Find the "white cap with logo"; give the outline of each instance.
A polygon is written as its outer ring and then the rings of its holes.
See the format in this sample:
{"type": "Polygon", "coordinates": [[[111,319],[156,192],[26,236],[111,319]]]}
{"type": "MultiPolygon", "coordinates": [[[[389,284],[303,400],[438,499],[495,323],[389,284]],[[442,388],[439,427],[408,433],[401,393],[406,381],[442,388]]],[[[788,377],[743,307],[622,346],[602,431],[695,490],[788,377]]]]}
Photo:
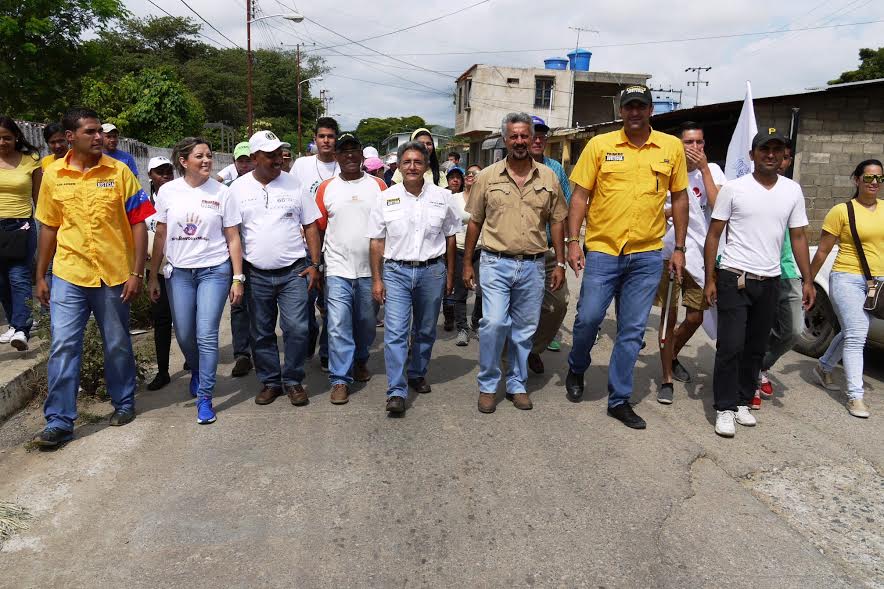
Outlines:
{"type": "Polygon", "coordinates": [[[249,148],[252,155],[259,151],[269,153],[273,152],[282,147],[290,147],[289,143],[281,141],[273,132],[264,130],[253,134],[249,140],[249,148]]]}
{"type": "Polygon", "coordinates": [[[161,166],[166,165],[172,165],[172,162],[167,157],[163,156],[157,156],[150,159],[148,164],[147,171],[149,172],[161,166]]]}

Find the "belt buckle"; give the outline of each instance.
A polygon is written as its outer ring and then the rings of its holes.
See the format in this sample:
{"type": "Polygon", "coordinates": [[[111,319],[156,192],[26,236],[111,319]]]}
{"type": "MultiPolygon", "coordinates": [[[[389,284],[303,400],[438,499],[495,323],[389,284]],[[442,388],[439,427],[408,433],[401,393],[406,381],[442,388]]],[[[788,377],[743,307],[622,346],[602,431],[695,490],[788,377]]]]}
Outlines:
{"type": "Polygon", "coordinates": [[[521,261],[523,260],[525,256],[522,254],[517,254],[519,255],[514,255],[513,258],[519,261],[521,261]]]}

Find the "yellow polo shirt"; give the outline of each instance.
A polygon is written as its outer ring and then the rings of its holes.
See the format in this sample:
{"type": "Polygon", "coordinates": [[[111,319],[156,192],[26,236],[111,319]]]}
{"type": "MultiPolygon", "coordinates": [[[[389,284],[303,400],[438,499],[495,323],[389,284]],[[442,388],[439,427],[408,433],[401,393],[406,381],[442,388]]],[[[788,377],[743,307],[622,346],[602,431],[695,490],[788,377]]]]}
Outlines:
{"type": "Polygon", "coordinates": [[[56,253],[53,264],[53,274],[66,281],[82,287],[116,286],[126,281],[134,266],[134,242],[131,226],[143,221],[156,211],[127,165],[103,154],[97,165],[85,172],[70,166],[71,150],[65,157],[53,163],[45,170],[39,195],[36,216],[39,221],[45,225],[58,228],[56,253]]]}
{"type": "Polygon", "coordinates": [[[586,232],[585,243],[587,250],[613,255],[636,253],[661,249],[666,226],[663,210],[668,191],[675,192],[688,188],[688,178],[683,143],[674,136],[652,130],[647,142],[640,148],[630,143],[623,129],[593,137],[583,151],[570,177],[572,181],[591,192],[592,198],[586,216],[586,232]]]}

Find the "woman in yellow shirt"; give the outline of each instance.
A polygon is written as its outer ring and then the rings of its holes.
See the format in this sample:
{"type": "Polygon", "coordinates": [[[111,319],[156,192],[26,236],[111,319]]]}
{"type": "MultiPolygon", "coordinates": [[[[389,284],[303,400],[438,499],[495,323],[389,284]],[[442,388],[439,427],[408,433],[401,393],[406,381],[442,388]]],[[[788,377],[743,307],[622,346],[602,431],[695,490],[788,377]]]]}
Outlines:
{"type": "MultiPolygon", "coordinates": [[[[824,219],[819,246],[811,265],[811,273],[815,277],[835,244],[839,243],[839,250],[829,278],[829,296],[842,329],[814,369],[815,376],[824,387],[831,390],[839,390],[830,373],[842,358],[847,384],[848,412],[855,417],[867,418],[870,414],[863,401],[863,352],[870,321],[869,315],[863,308],[868,288],[849,223],[848,203],[840,203],[831,209],[824,219]]],[[[870,159],[859,163],[851,176],[857,188],[850,202],[855,214],[856,230],[872,276],[884,279],[884,208],[879,205],[880,191],[884,178],[881,160],[870,159]]]]}
{"type": "Polygon", "coordinates": [[[0,116],[0,299],[10,328],[0,335],[0,344],[10,344],[19,351],[27,350],[32,320],[29,303],[32,291],[31,275],[36,247],[37,234],[33,217],[33,208],[36,202],[42,176],[38,149],[28,143],[15,121],[8,117],[0,116]]]}

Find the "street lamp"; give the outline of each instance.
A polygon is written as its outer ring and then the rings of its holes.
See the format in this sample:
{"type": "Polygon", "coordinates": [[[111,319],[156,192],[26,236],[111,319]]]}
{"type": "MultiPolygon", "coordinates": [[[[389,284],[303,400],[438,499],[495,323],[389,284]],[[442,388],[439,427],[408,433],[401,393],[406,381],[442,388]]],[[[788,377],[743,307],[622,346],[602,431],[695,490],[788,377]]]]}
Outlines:
{"type": "MultiPolygon", "coordinates": [[[[309,78],[302,81],[298,81],[297,86],[297,129],[298,155],[301,155],[302,143],[301,110],[302,99],[301,88],[302,84],[312,81],[322,81],[324,77],[320,76],[309,78]]],[[[298,63],[298,77],[300,77],[300,63],[298,63]]]]}
{"type": "Polygon", "coordinates": [[[253,70],[251,43],[251,23],[269,18],[274,18],[278,17],[298,23],[304,21],[304,16],[296,12],[282,14],[266,15],[260,16],[256,18],[252,18],[252,0],[246,0],[247,49],[247,110],[248,132],[250,137],[253,133],[253,92],[252,88],[253,70]]]}

